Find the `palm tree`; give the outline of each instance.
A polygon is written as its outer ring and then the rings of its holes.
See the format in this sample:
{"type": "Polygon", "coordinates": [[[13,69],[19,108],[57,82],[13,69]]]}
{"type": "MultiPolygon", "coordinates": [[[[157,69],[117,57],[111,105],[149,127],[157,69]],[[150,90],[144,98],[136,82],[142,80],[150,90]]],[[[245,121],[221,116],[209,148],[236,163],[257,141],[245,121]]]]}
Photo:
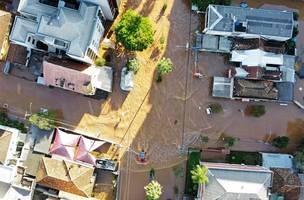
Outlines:
{"type": "Polygon", "coordinates": [[[198,184],[198,193],[197,197],[198,199],[202,199],[202,198],[201,194],[203,193],[205,185],[209,180],[207,175],[208,171],[208,168],[206,166],[196,165],[196,167],[192,170],[191,171],[191,177],[193,182],[197,184],[198,184]]]}

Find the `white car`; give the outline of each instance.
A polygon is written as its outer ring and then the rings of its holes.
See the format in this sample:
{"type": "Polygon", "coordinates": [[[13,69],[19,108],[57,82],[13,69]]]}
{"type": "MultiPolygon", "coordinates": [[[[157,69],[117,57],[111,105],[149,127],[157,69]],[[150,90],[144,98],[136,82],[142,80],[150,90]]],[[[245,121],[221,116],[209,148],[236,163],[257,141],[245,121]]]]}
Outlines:
{"type": "Polygon", "coordinates": [[[211,115],[212,114],[212,110],[209,106],[207,109],[206,107],[206,111],[207,115],[211,115]]]}
{"type": "Polygon", "coordinates": [[[121,72],[121,77],[120,86],[122,90],[127,91],[131,91],[134,87],[134,81],[133,83],[134,76],[134,72],[132,71],[127,71],[127,69],[128,68],[124,67],[121,72]]]}

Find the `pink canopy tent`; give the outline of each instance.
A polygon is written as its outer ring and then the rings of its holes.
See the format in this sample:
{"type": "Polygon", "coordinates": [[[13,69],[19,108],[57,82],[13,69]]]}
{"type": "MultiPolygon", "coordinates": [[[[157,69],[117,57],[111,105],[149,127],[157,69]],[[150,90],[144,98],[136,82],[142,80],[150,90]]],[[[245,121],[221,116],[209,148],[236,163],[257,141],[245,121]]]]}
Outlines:
{"type": "Polygon", "coordinates": [[[63,156],[72,160],[75,156],[75,150],[78,144],[80,136],[78,135],[70,134],[62,131],[57,128],[55,130],[55,139],[53,144],[50,149],[50,153],[58,155],[63,156]]]}
{"type": "Polygon", "coordinates": [[[89,152],[91,152],[97,149],[102,146],[105,142],[103,141],[98,141],[89,139],[82,136],[81,135],[79,142],[77,151],[75,159],[76,160],[92,164],[93,165],[97,164],[96,163],[96,160],[94,156],[89,152]]]}

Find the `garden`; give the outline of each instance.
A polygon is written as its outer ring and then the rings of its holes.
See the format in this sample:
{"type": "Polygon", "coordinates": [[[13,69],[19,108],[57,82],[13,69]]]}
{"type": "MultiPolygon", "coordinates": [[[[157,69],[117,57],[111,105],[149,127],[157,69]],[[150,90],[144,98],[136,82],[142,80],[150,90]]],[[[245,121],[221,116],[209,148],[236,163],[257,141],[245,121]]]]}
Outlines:
{"type": "Polygon", "coordinates": [[[226,160],[228,163],[235,164],[255,165],[261,165],[262,163],[262,158],[260,153],[256,152],[249,152],[235,151],[231,151],[229,155],[227,155],[226,160]]]}

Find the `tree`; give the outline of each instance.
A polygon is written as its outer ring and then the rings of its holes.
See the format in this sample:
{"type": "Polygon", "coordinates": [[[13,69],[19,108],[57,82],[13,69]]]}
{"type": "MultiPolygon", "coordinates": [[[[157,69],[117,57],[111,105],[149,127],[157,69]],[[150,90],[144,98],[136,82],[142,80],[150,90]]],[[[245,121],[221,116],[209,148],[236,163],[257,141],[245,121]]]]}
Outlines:
{"type": "Polygon", "coordinates": [[[192,0],[192,4],[197,6],[199,11],[206,11],[206,10],[210,3],[211,4],[225,5],[229,5],[231,4],[231,0],[192,0]]]}
{"type": "Polygon", "coordinates": [[[55,124],[56,115],[57,114],[53,111],[48,110],[50,111],[39,112],[31,115],[29,119],[29,122],[34,125],[38,127],[39,129],[46,130],[53,130],[51,129],[55,128],[56,122],[55,124]]]}
{"type": "Polygon", "coordinates": [[[146,191],[146,199],[149,200],[156,200],[160,199],[160,197],[162,193],[162,186],[156,181],[154,180],[152,181],[146,186],[144,188],[146,191]]]}
{"type": "Polygon", "coordinates": [[[274,147],[281,148],[286,148],[288,146],[289,142],[289,138],[286,136],[279,136],[275,138],[274,138],[272,142],[272,144],[274,147]]]}
{"type": "Polygon", "coordinates": [[[304,171],[304,152],[302,151],[297,151],[295,154],[295,160],[296,168],[301,169],[299,170],[304,171]]]}
{"type": "Polygon", "coordinates": [[[201,194],[204,192],[202,191],[204,187],[209,181],[207,174],[208,172],[208,168],[206,166],[196,165],[196,167],[192,170],[191,171],[191,177],[194,183],[198,184],[199,187],[198,198],[200,198],[200,194],[201,194]]]}
{"type": "Polygon", "coordinates": [[[138,14],[133,10],[128,10],[122,17],[122,18],[115,28],[115,32],[117,41],[118,42],[122,43],[124,47],[128,50],[133,51],[142,51],[146,49],[152,44],[153,40],[153,30],[152,25],[149,19],[145,17],[143,17],[138,14]]]}
{"type": "Polygon", "coordinates": [[[217,103],[213,103],[208,106],[211,108],[212,113],[219,113],[223,111],[223,109],[221,105],[222,104],[217,103]]]}
{"type": "Polygon", "coordinates": [[[266,112],[265,106],[263,105],[250,105],[246,107],[245,112],[246,113],[251,116],[255,117],[259,117],[263,116],[266,112]]]}
{"type": "Polygon", "coordinates": [[[169,73],[173,71],[173,64],[170,58],[165,58],[165,57],[163,58],[158,62],[157,67],[157,82],[160,82],[162,80],[162,76],[169,73]]]}
{"type": "Polygon", "coordinates": [[[222,138],[224,142],[224,146],[227,148],[229,148],[235,145],[235,144],[237,140],[236,138],[229,136],[225,136],[222,138]]]}

